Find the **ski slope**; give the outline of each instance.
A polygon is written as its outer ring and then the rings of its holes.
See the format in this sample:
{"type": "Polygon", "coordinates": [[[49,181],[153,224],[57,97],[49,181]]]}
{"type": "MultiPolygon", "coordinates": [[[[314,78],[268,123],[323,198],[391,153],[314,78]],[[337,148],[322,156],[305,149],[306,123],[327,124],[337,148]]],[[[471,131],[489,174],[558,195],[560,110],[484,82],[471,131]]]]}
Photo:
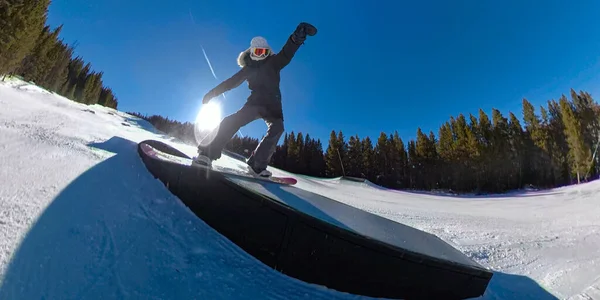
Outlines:
{"type": "MultiPolygon", "coordinates": [[[[190,155],[195,155],[194,147],[175,143],[144,121],[124,113],[103,107],[82,105],[23,82],[12,80],[0,83],[0,234],[0,299],[88,299],[103,298],[184,299],[366,299],[360,296],[352,295],[295,280],[264,266],[201,221],[147,171],[136,152],[136,143],[146,139],[164,140],[190,155]]],[[[315,192],[370,212],[437,235],[481,264],[496,271],[483,299],[600,299],[600,181],[575,186],[536,192],[526,192],[484,197],[462,197],[388,190],[368,183],[298,176],[298,187],[315,192]]],[[[224,156],[215,163],[232,167],[242,167],[239,161],[224,156]]],[[[289,173],[271,168],[275,175],[289,173]]]]}

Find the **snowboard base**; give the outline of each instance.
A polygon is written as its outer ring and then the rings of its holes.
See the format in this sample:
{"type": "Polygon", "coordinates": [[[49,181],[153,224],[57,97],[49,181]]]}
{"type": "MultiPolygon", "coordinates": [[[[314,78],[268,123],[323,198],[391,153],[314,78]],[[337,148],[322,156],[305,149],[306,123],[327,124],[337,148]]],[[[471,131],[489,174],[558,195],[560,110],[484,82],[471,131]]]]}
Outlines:
{"type": "MultiPolygon", "coordinates": [[[[210,166],[194,163],[193,159],[172,154],[162,151],[143,142],[140,146],[144,152],[148,155],[164,160],[196,168],[208,169],[228,175],[239,176],[258,180],[288,185],[293,185],[297,183],[296,179],[292,177],[283,177],[275,176],[265,177],[250,173],[249,171],[244,171],[227,167],[214,165],[210,166]]],[[[169,146],[165,144],[165,146],[171,147],[169,146]]]]}

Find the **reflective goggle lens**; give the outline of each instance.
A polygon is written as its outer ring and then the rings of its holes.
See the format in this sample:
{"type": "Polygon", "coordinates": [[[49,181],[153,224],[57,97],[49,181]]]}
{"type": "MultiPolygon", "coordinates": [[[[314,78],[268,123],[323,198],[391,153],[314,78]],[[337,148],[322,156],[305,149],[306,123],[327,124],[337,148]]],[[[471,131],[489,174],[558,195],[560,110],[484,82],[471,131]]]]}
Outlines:
{"type": "Polygon", "coordinates": [[[253,51],[253,55],[259,57],[267,56],[269,52],[269,49],[267,48],[254,48],[253,51]]]}

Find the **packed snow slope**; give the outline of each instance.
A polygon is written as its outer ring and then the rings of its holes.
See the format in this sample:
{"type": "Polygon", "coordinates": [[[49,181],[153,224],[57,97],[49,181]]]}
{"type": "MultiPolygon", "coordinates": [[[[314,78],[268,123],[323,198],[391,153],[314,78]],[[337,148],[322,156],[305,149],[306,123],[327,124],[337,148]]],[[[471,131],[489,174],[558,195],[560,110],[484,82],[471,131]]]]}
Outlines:
{"type": "MultiPolygon", "coordinates": [[[[190,155],[194,155],[194,147],[175,143],[144,121],[121,112],[99,106],[81,105],[18,80],[11,80],[0,85],[0,299],[82,299],[131,298],[154,299],[354,299],[361,297],[305,283],[283,275],[263,265],[213,230],[189,210],[147,171],[136,152],[136,144],[145,139],[157,139],[169,142],[190,155]]],[[[337,179],[322,179],[299,176],[297,186],[436,235],[496,273],[482,299],[600,299],[600,181],[552,190],[485,197],[462,197],[394,191],[372,185],[337,179]]],[[[240,167],[240,162],[225,156],[215,163],[240,167]]],[[[274,174],[289,174],[273,168],[274,174]]]]}

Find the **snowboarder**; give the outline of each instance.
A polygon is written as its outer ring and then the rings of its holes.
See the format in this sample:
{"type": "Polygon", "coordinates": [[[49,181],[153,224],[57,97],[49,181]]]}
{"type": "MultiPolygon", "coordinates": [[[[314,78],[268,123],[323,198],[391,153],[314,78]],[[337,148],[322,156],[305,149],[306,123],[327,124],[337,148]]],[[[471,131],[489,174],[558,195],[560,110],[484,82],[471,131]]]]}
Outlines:
{"type": "Polygon", "coordinates": [[[220,158],[222,150],[226,144],[240,128],[257,119],[262,119],[266,122],[268,129],[264,137],[247,161],[248,165],[257,175],[267,177],[271,176],[271,172],[266,169],[278,142],[284,131],[283,116],[280,87],[280,72],[291,60],[299,48],[304,42],[307,36],[314,36],[318,30],[312,25],[302,21],[289,37],[279,53],[274,54],[265,37],[257,36],[252,39],[249,48],[239,54],[237,62],[241,69],[231,77],[223,81],[204,96],[202,103],[206,104],[213,98],[218,96],[225,92],[237,87],[247,80],[251,93],[244,106],[236,112],[224,118],[216,130],[215,138],[207,145],[198,145],[198,156],[194,159],[194,163],[211,166],[213,160],[220,158]]]}

